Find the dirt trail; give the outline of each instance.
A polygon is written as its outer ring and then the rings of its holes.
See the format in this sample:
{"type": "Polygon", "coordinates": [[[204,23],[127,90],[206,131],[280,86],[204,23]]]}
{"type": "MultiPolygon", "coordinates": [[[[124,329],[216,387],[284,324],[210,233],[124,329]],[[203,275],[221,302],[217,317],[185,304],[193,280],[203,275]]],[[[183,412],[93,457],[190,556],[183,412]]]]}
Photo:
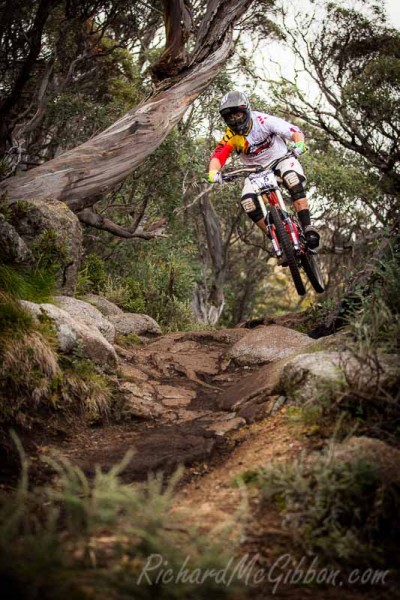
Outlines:
{"type": "MultiPolygon", "coordinates": [[[[180,492],[175,510],[183,512],[204,531],[209,531],[220,526],[224,522],[228,523],[234,514],[240,520],[240,513],[248,499],[248,492],[243,490],[240,486],[234,484],[234,480],[245,472],[276,461],[292,459],[309,447],[309,441],[297,439],[289,430],[285,408],[277,414],[266,418],[234,433],[231,437],[231,443],[235,445],[230,454],[223,463],[218,465],[200,478],[193,478],[180,492]]],[[[240,535],[240,527],[236,533],[240,535]]]]}
{"type": "MultiPolygon", "coordinates": [[[[188,477],[207,472],[225,460],[239,442],[252,434],[248,426],[275,411],[279,405],[279,397],[271,395],[277,376],[280,360],[267,365],[238,366],[226,357],[233,345],[249,334],[246,329],[168,334],[153,342],[127,350],[118,347],[121,359],[118,385],[126,399],[119,424],[106,425],[100,428],[78,427],[55,446],[90,474],[96,464],[106,469],[120,460],[131,446],[135,448],[135,456],[123,474],[128,481],[145,479],[150,471],[172,472],[179,464],[189,465],[188,477]],[[240,430],[240,436],[233,436],[240,430]]],[[[268,343],[279,344],[279,328],[263,327],[262,334],[268,336],[268,343]]]]}

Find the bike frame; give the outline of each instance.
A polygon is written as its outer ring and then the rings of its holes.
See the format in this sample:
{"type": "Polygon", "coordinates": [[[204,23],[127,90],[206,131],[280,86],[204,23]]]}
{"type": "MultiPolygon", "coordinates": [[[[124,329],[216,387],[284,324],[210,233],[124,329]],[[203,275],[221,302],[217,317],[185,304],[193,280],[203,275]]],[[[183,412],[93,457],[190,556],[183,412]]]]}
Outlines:
{"type": "Polygon", "coordinates": [[[276,206],[280,211],[282,220],[291,239],[295,252],[299,255],[305,250],[298,227],[288,212],[281,192],[277,178],[271,166],[260,172],[252,173],[248,176],[253,188],[261,202],[261,206],[265,209],[264,214],[265,221],[271,238],[273,247],[278,258],[283,254],[278,240],[276,234],[274,225],[271,221],[269,213],[266,207],[267,205],[276,206]]]}

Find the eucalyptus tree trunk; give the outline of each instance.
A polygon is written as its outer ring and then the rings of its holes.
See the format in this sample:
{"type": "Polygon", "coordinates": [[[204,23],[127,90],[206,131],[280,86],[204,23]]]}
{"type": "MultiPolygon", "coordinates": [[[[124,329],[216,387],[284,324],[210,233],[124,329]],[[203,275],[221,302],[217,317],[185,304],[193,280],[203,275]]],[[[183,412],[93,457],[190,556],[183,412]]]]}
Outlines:
{"type": "Polygon", "coordinates": [[[225,302],[223,289],[225,281],[227,263],[226,262],[226,252],[229,239],[224,243],[222,235],[219,218],[209,197],[203,197],[199,202],[200,211],[202,216],[207,246],[207,255],[211,265],[212,276],[210,286],[208,280],[207,273],[204,273],[204,280],[202,284],[198,284],[194,294],[192,305],[192,309],[199,321],[208,324],[213,325],[217,323],[221,315],[225,302]]]}
{"type": "MultiPolygon", "coordinates": [[[[233,26],[254,0],[209,0],[207,10],[198,30],[193,51],[189,56],[177,48],[177,37],[170,34],[167,40],[173,47],[167,56],[173,75],[160,83],[151,97],[129,112],[100,134],[25,174],[5,180],[0,186],[0,192],[8,203],[24,200],[34,201],[49,198],[61,200],[85,222],[103,229],[110,229],[91,208],[99,198],[122,181],[160,145],[175,125],[180,121],[188,107],[207,87],[223,67],[233,50],[232,35],[233,26]]],[[[165,21],[169,23],[169,28],[184,28],[179,38],[183,46],[186,41],[189,24],[187,6],[182,0],[165,1],[165,21]]]]}

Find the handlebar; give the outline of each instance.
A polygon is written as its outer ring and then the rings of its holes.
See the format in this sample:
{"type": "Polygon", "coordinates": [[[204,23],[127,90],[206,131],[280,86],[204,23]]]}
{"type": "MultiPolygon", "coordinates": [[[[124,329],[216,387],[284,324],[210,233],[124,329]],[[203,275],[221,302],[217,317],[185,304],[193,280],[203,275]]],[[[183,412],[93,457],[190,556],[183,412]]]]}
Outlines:
{"type": "Polygon", "coordinates": [[[228,182],[248,175],[254,173],[259,173],[267,171],[272,169],[278,164],[282,161],[290,157],[298,157],[292,150],[285,155],[274,160],[265,166],[258,165],[253,167],[245,167],[226,172],[227,173],[220,173],[221,178],[221,182],[228,182]]]}

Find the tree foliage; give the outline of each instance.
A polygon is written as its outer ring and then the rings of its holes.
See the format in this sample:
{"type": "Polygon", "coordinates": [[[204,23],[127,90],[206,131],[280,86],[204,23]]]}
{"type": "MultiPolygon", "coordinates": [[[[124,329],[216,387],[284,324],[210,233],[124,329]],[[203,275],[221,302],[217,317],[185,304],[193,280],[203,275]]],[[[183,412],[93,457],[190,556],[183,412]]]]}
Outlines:
{"type": "Polygon", "coordinates": [[[399,136],[400,126],[400,32],[386,25],[384,9],[373,2],[365,3],[360,10],[333,3],[323,2],[312,11],[295,15],[295,26],[289,22],[286,13],[282,10],[283,26],[287,42],[297,58],[298,69],[293,81],[283,77],[275,92],[275,97],[290,113],[299,117],[343,148],[354,152],[367,162],[380,177],[383,193],[398,194],[400,190],[400,176],[399,172],[400,154],[399,136]],[[306,94],[306,84],[310,85],[311,93],[306,94]]]}

